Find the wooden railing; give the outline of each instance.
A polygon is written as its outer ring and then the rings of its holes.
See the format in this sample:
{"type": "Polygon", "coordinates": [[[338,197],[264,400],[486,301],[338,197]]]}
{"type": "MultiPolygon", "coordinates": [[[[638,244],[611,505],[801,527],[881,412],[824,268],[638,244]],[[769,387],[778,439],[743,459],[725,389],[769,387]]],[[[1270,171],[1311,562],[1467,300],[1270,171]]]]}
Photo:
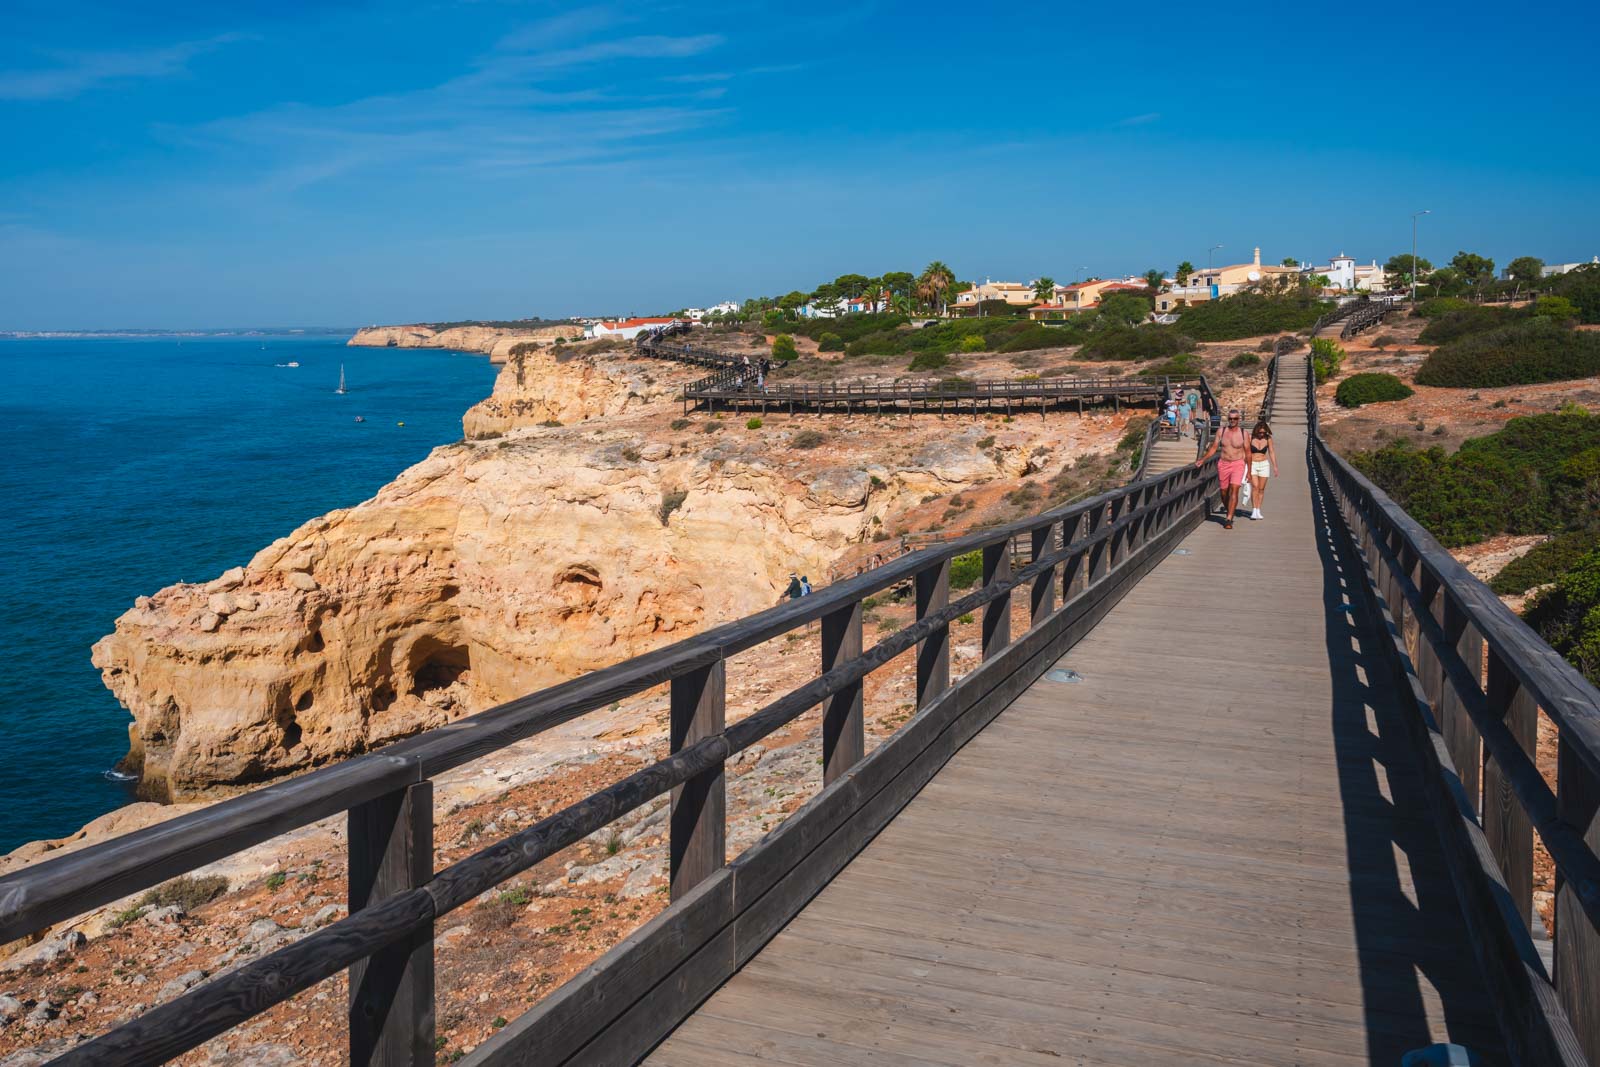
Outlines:
{"type": "Polygon", "coordinates": [[[353,1064],[426,1064],[434,1059],[433,922],[650,801],[670,793],[670,908],[468,1056],[467,1067],[527,1061],[632,1062],[757,950],[898,811],[947,758],[1070,647],[1202,517],[1215,472],[1185,468],[910,555],[819,592],[376,751],[0,877],[0,942],[15,940],[331,815],[347,812],[350,915],[63,1052],[57,1062],[70,1065],[150,1064],[177,1056],[348,968],[349,1052],[353,1064]],[[659,686],[670,689],[670,755],[439,871],[432,870],[432,778],[609,704],[659,686]],[[723,769],[726,761],[821,704],[821,792],[732,863],[727,863],[723,769]],[[735,654],[800,630],[820,620],[820,675],[735,723],[725,722],[726,665],[735,654]],[[896,656],[915,652],[917,714],[864,757],[863,679],[896,656]],[[915,622],[864,648],[862,600],[907,581],[915,588],[915,622]],[[982,664],[951,684],[950,625],[968,612],[981,613],[982,664]],[[981,550],[983,584],[954,600],[948,588],[951,559],[981,550]],[[1011,636],[1011,597],[1028,597],[1030,627],[1011,636]],[[1029,538],[1032,562],[1013,569],[1008,545],[1018,535],[1029,538]]]}
{"type": "Polygon", "coordinates": [[[1318,435],[1315,390],[1308,398],[1309,448],[1319,497],[1348,533],[1350,545],[1364,561],[1364,577],[1394,648],[1395,678],[1369,680],[1369,684],[1397,684],[1415,702],[1411,725],[1422,761],[1430,802],[1481,968],[1487,978],[1514,1063],[1571,1066],[1600,1063],[1600,727],[1600,692],[1542,640],[1393,500],[1334,452],[1318,435]],[[1553,974],[1546,971],[1530,933],[1540,921],[1532,910],[1535,830],[1555,865],[1556,883],[1553,974]],[[1553,790],[1536,766],[1537,724],[1540,710],[1558,730],[1556,786],[1553,790]]]}
{"type": "Polygon", "coordinates": [[[1354,305],[1355,311],[1343,319],[1340,334],[1341,339],[1348,339],[1365,330],[1382,323],[1384,316],[1394,309],[1396,302],[1390,298],[1384,297],[1361,302],[1354,305]]]}

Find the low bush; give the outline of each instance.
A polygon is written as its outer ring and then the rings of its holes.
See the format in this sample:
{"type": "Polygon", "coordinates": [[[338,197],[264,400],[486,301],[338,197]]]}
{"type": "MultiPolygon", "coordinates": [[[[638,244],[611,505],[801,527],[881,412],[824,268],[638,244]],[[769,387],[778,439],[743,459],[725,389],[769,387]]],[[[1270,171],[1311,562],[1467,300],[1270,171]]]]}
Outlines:
{"type": "Polygon", "coordinates": [[[968,589],[982,580],[982,550],[973,551],[951,559],[949,585],[955,589],[968,589]]]}
{"type": "Polygon", "coordinates": [[[951,361],[946,354],[934,352],[922,352],[913,357],[907,369],[912,372],[934,370],[948,366],[951,361]]]}
{"type": "Polygon", "coordinates": [[[1347,408],[1358,408],[1366,404],[1407,399],[1414,395],[1414,390],[1393,374],[1372,372],[1353,375],[1340,383],[1335,394],[1336,403],[1347,408]]]}
{"type": "Polygon", "coordinates": [[[1563,533],[1535,546],[1522,556],[1510,562],[1497,573],[1488,584],[1495,593],[1505,596],[1521,594],[1531,589],[1557,581],[1563,574],[1574,568],[1584,556],[1600,548],[1600,530],[1585,529],[1563,533]]]}
{"type": "Polygon", "coordinates": [[[692,426],[692,421],[686,418],[673,419],[669,425],[671,430],[682,430],[692,426]]]}
{"type": "Polygon", "coordinates": [[[1346,350],[1331,338],[1314,338],[1311,343],[1312,364],[1317,384],[1323,384],[1336,374],[1346,358],[1346,350]]]}
{"type": "Polygon", "coordinates": [[[793,337],[787,334],[777,334],[771,346],[771,356],[776,361],[784,362],[791,361],[797,358],[798,354],[793,337]]]}
{"type": "Polygon", "coordinates": [[[1141,361],[1155,359],[1170,359],[1191,351],[1195,348],[1195,340],[1171,327],[1152,324],[1131,327],[1119,326],[1094,331],[1084,343],[1079,354],[1082,358],[1099,361],[1141,361]]]}
{"type": "Polygon", "coordinates": [[[963,337],[959,344],[960,351],[967,353],[983,352],[986,347],[984,339],[980,334],[970,334],[963,337]]]}
{"type": "Polygon", "coordinates": [[[1571,569],[1562,574],[1551,589],[1537,595],[1524,611],[1524,620],[1550,645],[1583,673],[1591,682],[1600,683],[1600,552],[1591,552],[1582,556],[1571,569]]]}
{"type": "Polygon", "coordinates": [[[1583,266],[1548,280],[1549,295],[1567,299],[1578,312],[1579,321],[1586,324],[1600,323],[1600,266],[1592,265],[1583,266]]]}
{"type": "Polygon", "coordinates": [[[1413,316],[1428,319],[1437,319],[1451,312],[1472,307],[1468,301],[1455,297],[1436,297],[1419,302],[1412,312],[1413,316]]]}
{"type": "Polygon", "coordinates": [[[763,427],[763,420],[759,417],[751,417],[745,424],[746,429],[751,430],[757,430],[763,427]]]}
{"type": "Polygon", "coordinates": [[[1450,311],[1430,321],[1417,338],[1419,343],[1430,345],[1442,345],[1471,335],[1490,331],[1528,317],[1528,313],[1521,309],[1486,306],[1469,305],[1462,308],[1450,311]]]}
{"type": "Polygon", "coordinates": [[[1117,444],[1117,450],[1127,450],[1136,448],[1142,445],[1149,426],[1154,421],[1152,416],[1135,416],[1129,420],[1123,436],[1117,444]]]}
{"type": "Polygon", "coordinates": [[[1203,373],[1204,368],[1192,353],[1186,353],[1140,371],[1141,376],[1160,377],[1193,377],[1203,373]]]}
{"type": "Polygon", "coordinates": [[[1462,337],[1435,350],[1417,371],[1416,381],[1423,385],[1463,388],[1482,388],[1578,379],[1600,374],[1600,333],[1576,330],[1551,318],[1533,317],[1504,327],[1462,337]]]}
{"type": "Polygon", "coordinates": [[[807,429],[801,431],[795,435],[791,442],[792,447],[807,450],[815,448],[825,443],[827,437],[824,433],[814,430],[807,429]]]}
{"type": "Polygon", "coordinates": [[[667,526],[671,515],[683,505],[687,496],[687,490],[676,489],[678,490],[663,490],[657,516],[663,526],[667,526]]]}
{"type": "Polygon", "coordinates": [[[824,352],[844,351],[846,344],[840,335],[830,332],[824,332],[818,339],[818,350],[824,352]]]}
{"type": "Polygon", "coordinates": [[[1310,327],[1323,314],[1332,308],[1332,304],[1307,293],[1297,293],[1283,295],[1242,293],[1189,306],[1180,311],[1178,326],[1186,334],[1200,341],[1225,341],[1310,327]]]}
{"type": "MultiPolygon", "coordinates": [[[[1241,353],[1228,361],[1227,368],[1237,370],[1260,367],[1262,359],[1254,353],[1241,353]]],[[[1266,344],[1270,347],[1273,342],[1269,341],[1266,344]]]]}
{"type": "Polygon", "coordinates": [[[226,892],[228,888],[228,880],[222,876],[181,876],[147,891],[139,901],[140,906],[157,907],[180,906],[187,912],[191,912],[226,892]]]}

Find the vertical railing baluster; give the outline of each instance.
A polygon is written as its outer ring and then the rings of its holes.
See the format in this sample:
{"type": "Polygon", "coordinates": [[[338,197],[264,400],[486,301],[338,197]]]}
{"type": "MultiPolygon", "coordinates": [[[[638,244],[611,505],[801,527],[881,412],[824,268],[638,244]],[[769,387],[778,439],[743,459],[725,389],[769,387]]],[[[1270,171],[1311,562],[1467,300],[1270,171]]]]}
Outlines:
{"type": "MultiPolygon", "coordinates": [[[[1524,923],[1532,930],[1533,839],[1531,822],[1501,771],[1499,763],[1485,751],[1483,779],[1482,827],[1490,848],[1503,875],[1516,908],[1524,923]]],[[[1486,698],[1489,713],[1502,719],[1513,737],[1530,758],[1534,758],[1537,736],[1537,705],[1496,652],[1492,648],[1488,654],[1486,698]]]]}
{"type": "MultiPolygon", "coordinates": [[[[1591,923],[1573,886],[1559,875],[1556,880],[1554,975],[1558,995],[1589,1062],[1600,1063],[1600,931],[1591,923]]],[[[1563,731],[1558,744],[1557,814],[1562,822],[1578,831],[1591,850],[1600,854],[1600,779],[1590,770],[1563,731]]]]}
{"type": "MultiPolygon", "coordinates": [[[[858,680],[826,699],[824,706],[822,730],[823,744],[823,784],[829,785],[864,756],[864,715],[863,682],[858,680]]],[[[863,649],[862,603],[858,600],[823,617],[821,623],[822,669],[824,673],[861,656],[863,649]]]]}
{"type": "MultiPolygon", "coordinates": [[[[1091,547],[1088,553],[1088,561],[1084,578],[1086,588],[1097,583],[1107,570],[1108,545],[1106,540],[1100,540],[1091,547]]],[[[1087,534],[1092,535],[1100,531],[1108,520],[1106,516],[1108,509],[1104,504],[1091,509],[1088,514],[1089,521],[1087,534]]]]}
{"type": "MultiPolygon", "coordinates": [[[[984,605],[982,621],[982,636],[983,656],[985,660],[992,658],[1010,644],[1010,593],[1007,592],[984,605]]],[[[1011,578],[1011,542],[1008,538],[998,544],[986,546],[983,550],[983,585],[1011,578]]]]}
{"type": "MultiPolygon", "coordinates": [[[[1475,811],[1479,811],[1481,755],[1479,735],[1454,684],[1442,679],[1441,684],[1439,717],[1446,744],[1466,793],[1475,811]]],[[[1447,592],[1439,598],[1443,609],[1442,623],[1446,638],[1462,658],[1468,673],[1480,688],[1482,684],[1482,638],[1454,597],[1447,592]]]]}
{"type": "MultiPolygon", "coordinates": [[[[935,632],[917,644],[917,705],[920,710],[949,688],[949,629],[947,624],[939,626],[935,632]]],[[[916,618],[920,620],[948,606],[950,562],[947,558],[918,572],[915,577],[916,618]]]]}
{"type": "MultiPolygon", "coordinates": [[[[722,867],[726,861],[725,789],[724,766],[720,763],[671,790],[669,867],[670,899],[677,900],[704,879],[722,867]]],[[[726,661],[720,660],[672,678],[670,694],[670,751],[674,753],[707,737],[720,733],[725,727],[726,661]]]]}
{"type": "MultiPolygon", "coordinates": [[[[1053,564],[1035,577],[1032,583],[1030,601],[1030,628],[1038,626],[1051,612],[1054,606],[1054,581],[1056,573],[1062,568],[1053,564]]],[[[1032,558],[1036,561],[1055,551],[1054,536],[1057,525],[1050,523],[1030,530],[1032,558]]],[[[1074,524],[1074,520],[1068,520],[1069,529],[1074,524]]]]}
{"type": "MultiPolygon", "coordinates": [[[[430,925],[352,965],[349,970],[348,1019],[349,1062],[355,1067],[425,1067],[435,1062],[435,1023],[433,929],[430,925]]],[[[424,885],[432,878],[433,846],[432,783],[426,780],[349,809],[347,816],[348,861],[347,900],[351,916],[399,893],[424,885]]]]}

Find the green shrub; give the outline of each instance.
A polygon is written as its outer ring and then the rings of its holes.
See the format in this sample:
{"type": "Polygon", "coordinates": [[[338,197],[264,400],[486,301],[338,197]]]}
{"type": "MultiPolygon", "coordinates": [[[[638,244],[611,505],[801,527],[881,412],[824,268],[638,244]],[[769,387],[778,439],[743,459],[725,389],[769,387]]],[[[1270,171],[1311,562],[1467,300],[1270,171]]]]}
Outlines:
{"type": "Polygon", "coordinates": [[[1415,378],[1419,384],[1463,388],[1481,388],[1579,379],[1600,374],[1600,333],[1575,330],[1551,318],[1535,317],[1493,330],[1466,336],[1436,349],[1420,367],[1415,378]]]}
{"type": "Polygon", "coordinates": [[[682,430],[692,426],[692,421],[686,418],[673,419],[669,426],[673,430],[682,430]]]}
{"type": "Polygon", "coordinates": [[[1419,302],[1413,311],[1413,316],[1428,319],[1437,319],[1451,312],[1472,307],[1468,301],[1455,297],[1435,297],[1419,302]]]}
{"type": "Polygon", "coordinates": [[[226,892],[228,888],[227,878],[220,876],[181,876],[148,891],[140,898],[139,905],[153,907],[180,906],[186,911],[193,911],[226,892]]]}
{"type": "Polygon", "coordinates": [[[912,372],[934,370],[948,366],[951,361],[947,355],[934,352],[924,352],[914,356],[907,369],[912,372]]]}
{"type": "Polygon", "coordinates": [[[1535,587],[1555,582],[1561,575],[1575,567],[1583,556],[1600,549],[1600,530],[1577,530],[1560,534],[1534,547],[1518,559],[1513,560],[1500,570],[1489,583],[1492,590],[1502,596],[1521,594],[1535,587]]]}
{"type": "Polygon", "coordinates": [[[1417,338],[1420,343],[1428,345],[1441,345],[1468,336],[1493,330],[1529,316],[1524,310],[1498,307],[1469,305],[1462,308],[1450,311],[1430,321],[1417,338]]]}
{"type": "Polygon", "coordinates": [[[1133,327],[1118,326],[1095,331],[1083,345],[1078,355],[1091,360],[1139,361],[1174,358],[1195,349],[1195,340],[1170,327],[1152,324],[1133,327]]]}
{"type": "Polygon", "coordinates": [[[1590,552],[1580,558],[1572,568],[1561,575],[1552,589],[1537,595],[1524,612],[1524,620],[1548,643],[1594,683],[1600,683],[1600,552],[1590,552]]]}
{"type": "Polygon", "coordinates": [[[950,587],[956,589],[968,589],[982,580],[982,550],[975,550],[953,558],[950,563],[950,587]]]}
{"type": "Polygon", "coordinates": [[[1185,334],[1202,341],[1225,341],[1309,327],[1334,305],[1306,293],[1275,295],[1242,293],[1189,306],[1180,310],[1178,326],[1185,334]]]}
{"type": "Polygon", "coordinates": [[[661,497],[661,502],[658,512],[658,518],[663,526],[667,526],[671,514],[680,508],[686,500],[687,490],[675,489],[677,490],[663,490],[661,497]]]}
{"type": "Polygon", "coordinates": [[[1205,370],[1192,353],[1185,353],[1159,364],[1140,371],[1141,376],[1162,377],[1192,377],[1200,375],[1205,370]]]}
{"type": "Polygon", "coordinates": [[[1406,399],[1414,395],[1414,391],[1397,377],[1387,373],[1362,373],[1353,375],[1340,383],[1336,391],[1335,399],[1338,404],[1347,408],[1358,408],[1366,404],[1406,399]]]}
{"type": "Polygon", "coordinates": [[[1533,313],[1535,317],[1541,317],[1550,318],[1565,322],[1570,321],[1576,321],[1579,317],[1579,310],[1571,301],[1564,297],[1547,295],[1538,297],[1534,305],[1533,313]]]}
{"type": "MultiPolygon", "coordinates": [[[[1241,353],[1228,361],[1227,368],[1237,370],[1259,367],[1262,361],[1260,357],[1253,353],[1241,353]]],[[[1271,342],[1265,342],[1270,346],[1271,342]]]]}
{"type": "Polygon", "coordinates": [[[1600,266],[1590,264],[1547,280],[1549,295],[1565,298],[1577,309],[1580,321],[1586,324],[1600,323],[1600,266]]]}
{"type": "Polygon", "coordinates": [[[875,332],[892,331],[910,321],[904,315],[855,313],[830,319],[802,319],[790,325],[792,334],[809,337],[821,343],[824,337],[833,336],[847,344],[875,332]]]}
{"type": "Polygon", "coordinates": [[[840,335],[830,332],[824,332],[817,338],[818,350],[826,352],[841,351],[845,350],[845,342],[840,335]]]}
{"type": "Polygon", "coordinates": [[[1117,444],[1117,450],[1128,450],[1140,447],[1144,440],[1149,426],[1155,420],[1150,416],[1135,416],[1129,420],[1123,436],[1117,444]]]}
{"type": "Polygon", "coordinates": [[[791,442],[792,447],[807,450],[815,448],[824,443],[828,439],[824,433],[814,430],[807,429],[801,431],[795,435],[791,442]]]}
{"type": "Polygon", "coordinates": [[[763,420],[759,417],[751,417],[745,424],[746,429],[751,430],[757,430],[763,427],[763,420]]]}
{"type": "Polygon", "coordinates": [[[1311,343],[1312,362],[1317,384],[1323,384],[1336,374],[1346,357],[1346,350],[1336,342],[1328,338],[1314,338],[1311,343]]]}
{"type": "Polygon", "coordinates": [[[967,353],[983,352],[986,347],[984,339],[980,334],[969,334],[961,338],[959,345],[960,351],[967,353]]]}
{"type": "Polygon", "coordinates": [[[798,354],[793,337],[787,334],[777,334],[771,346],[771,356],[775,361],[784,362],[791,361],[797,358],[798,354]]]}

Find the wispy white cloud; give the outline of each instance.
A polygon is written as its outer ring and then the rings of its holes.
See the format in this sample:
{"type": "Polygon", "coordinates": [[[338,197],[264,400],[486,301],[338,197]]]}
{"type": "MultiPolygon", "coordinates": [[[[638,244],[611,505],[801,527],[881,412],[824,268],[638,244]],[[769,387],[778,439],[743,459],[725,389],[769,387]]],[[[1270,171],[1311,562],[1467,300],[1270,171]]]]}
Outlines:
{"type": "Polygon", "coordinates": [[[1113,124],[1117,127],[1130,127],[1144,125],[1157,121],[1162,117],[1160,113],[1151,112],[1130,116],[1113,124]]]}
{"type": "Polygon", "coordinates": [[[45,52],[54,65],[34,69],[0,73],[0,100],[29,101],[70,99],[93,89],[132,81],[164,78],[183,73],[189,61],[196,56],[241,39],[239,34],[224,34],[203,40],[179,43],[162,47],[131,50],[84,52],[45,52]]]}

